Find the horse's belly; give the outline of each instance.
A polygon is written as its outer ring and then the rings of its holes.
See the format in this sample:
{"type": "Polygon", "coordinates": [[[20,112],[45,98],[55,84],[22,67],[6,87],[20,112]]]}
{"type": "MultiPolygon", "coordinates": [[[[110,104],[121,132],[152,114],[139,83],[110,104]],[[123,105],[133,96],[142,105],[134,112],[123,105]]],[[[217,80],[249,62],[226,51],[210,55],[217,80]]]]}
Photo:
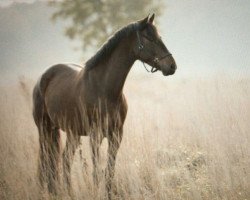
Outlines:
{"type": "Polygon", "coordinates": [[[69,107],[62,105],[59,101],[56,105],[55,103],[54,106],[48,105],[47,109],[48,115],[49,115],[52,122],[55,127],[59,128],[65,132],[70,132],[73,134],[81,135],[82,136],[86,136],[88,135],[88,131],[86,130],[88,126],[85,124],[84,126],[84,121],[87,121],[83,119],[84,117],[79,114],[79,110],[77,110],[75,106],[67,106],[69,107]]]}

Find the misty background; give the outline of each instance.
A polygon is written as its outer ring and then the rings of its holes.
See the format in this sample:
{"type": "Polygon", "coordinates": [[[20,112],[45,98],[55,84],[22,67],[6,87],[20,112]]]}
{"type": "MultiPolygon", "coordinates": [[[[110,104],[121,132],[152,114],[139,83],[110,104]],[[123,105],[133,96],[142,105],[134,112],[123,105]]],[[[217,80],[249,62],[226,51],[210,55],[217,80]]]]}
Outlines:
{"type": "MultiPolygon", "coordinates": [[[[250,51],[250,25],[249,21],[250,17],[250,2],[243,0],[228,0],[212,1],[204,0],[200,1],[196,0],[185,1],[177,0],[167,0],[162,7],[161,15],[156,17],[157,21],[156,25],[166,45],[176,60],[178,68],[176,74],[170,79],[187,79],[191,77],[205,78],[206,77],[216,76],[249,77],[250,51]]],[[[49,6],[47,1],[24,0],[15,2],[11,0],[0,0],[0,63],[1,83],[11,82],[17,77],[22,75],[28,78],[36,79],[40,75],[49,67],[54,64],[61,63],[75,63],[83,65],[86,60],[96,52],[99,46],[94,46],[83,52],[81,50],[79,41],[70,39],[64,35],[65,27],[69,22],[66,20],[58,20],[52,23],[51,16],[56,11],[54,7],[49,6]]],[[[147,73],[140,62],[136,62],[129,76],[153,76],[147,73]]],[[[161,73],[157,73],[154,78],[165,79],[161,75],[161,73]]]]}
{"type": "MultiPolygon", "coordinates": [[[[147,73],[141,62],[136,62],[129,75],[123,91],[128,101],[128,114],[124,126],[124,136],[117,158],[115,174],[115,199],[190,199],[194,200],[229,199],[250,199],[250,93],[250,0],[84,0],[61,0],[49,6],[54,0],[0,0],[0,170],[0,199],[49,199],[72,199],[62,186],[58,196],[49,195],[46,188],[42,189],[37,176],[37,168],[39,152],[39,135],[32,116],[32,90],[37,79],[48,67],[58,63],[75,63],[83,65],[86,60],[96,52],[100,44],[92,44],[94,38],[99,37],[98,43],[106,39],[110,33],[119,27],[125,26],[128,22],[144,18],[149,13],[156,12],[156,23],[163,40],[177,62],[178,67],[175,75],[164,77],[161,72],[147,73]],[[80,15],[76,18],[77,24],[65,35],[66,28],[72,25],[70,19],[59,14],[56,21],[52,22],[51,17],[60,10],[57,6],[59,2],[67,5],[61,9],[68,12],[74,3],[78,3],[73,9],[80,15]],[[81,9],[88,6],[88,14],[95,16],[92,20],[101,19],[100,23],[87,26],[74,37],[74,31],[86,24],[89,20],[83,20],[85,13],[81,9]],[[158,1],[162,1],[155,7],[151,4],[158,1]],[[88,49],[83,47],[89,43],[88,49]],[[70,34],[75,40],[69,39],[70,34]],[[145,6],[140,3],[147,2],[145,6]]],[[[72,171],[73,194],[76,199],[105,199],[105,174],[101,172],[101,186],[97,189],[92,180],[91,150],[88,137],[82,137],[74,159],[72,171]]],[[[105,172],[108,143],[105,138],[100,153],[101,157],[100,170],[105,172]]],[[[62,146],[65,147],[66,135],[61,130],[62,146]]],[[[76,13],[70,11],[70,17],[76,13]]],[[[63,168],[60,163],[60,175],[63,168]]]]}

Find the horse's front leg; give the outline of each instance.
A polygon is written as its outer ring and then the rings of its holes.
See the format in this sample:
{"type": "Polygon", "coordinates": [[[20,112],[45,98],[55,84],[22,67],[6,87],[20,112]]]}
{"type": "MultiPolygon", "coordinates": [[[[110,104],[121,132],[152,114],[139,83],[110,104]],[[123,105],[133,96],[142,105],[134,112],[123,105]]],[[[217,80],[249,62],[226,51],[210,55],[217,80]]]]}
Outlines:
{"type": "Polygon", "coordinates": [[[123,129],[122,128],[118,131],[116,131],[112,133],[111,134],[107,139],[108,139],[108,156],[107,167],[105,172],[106,184],[106,191],[108,195],[108,199],[111,199],[112,195],[113,181],[115,170],[115,163],[118,150],[119,149],[122,138],[123,133],[123,129]]]}
{"type": "Polygon", "coordinates": [[[99,163],[100,161],[100,157],[99,152],[100,148],[103,138],[103,136],[97,132],[95,132],[90,135],[90,143],[92,156],[93,168],[93,179],[95,186],[99,187],[100,169],[99,163]]]}

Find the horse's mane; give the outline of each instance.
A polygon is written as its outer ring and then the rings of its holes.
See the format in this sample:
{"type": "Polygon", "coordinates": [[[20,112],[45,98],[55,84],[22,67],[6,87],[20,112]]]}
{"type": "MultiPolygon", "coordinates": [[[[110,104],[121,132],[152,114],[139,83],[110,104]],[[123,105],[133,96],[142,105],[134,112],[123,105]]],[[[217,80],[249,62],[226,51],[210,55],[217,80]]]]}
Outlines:
{"type": "Polygon", "coordinates": [[[88,71],[88,69],[92,69],[94,67],[102,60],[106,57],[110,55],[113,51],[122,38],[129,36],[132,33],[137,30],[137,27],[138,23],[132,23],[122,28],[113,34],[103,45],[97,52],[97,53],[88,60],[87,61],[85,64],[85,67],[88,71]]]}

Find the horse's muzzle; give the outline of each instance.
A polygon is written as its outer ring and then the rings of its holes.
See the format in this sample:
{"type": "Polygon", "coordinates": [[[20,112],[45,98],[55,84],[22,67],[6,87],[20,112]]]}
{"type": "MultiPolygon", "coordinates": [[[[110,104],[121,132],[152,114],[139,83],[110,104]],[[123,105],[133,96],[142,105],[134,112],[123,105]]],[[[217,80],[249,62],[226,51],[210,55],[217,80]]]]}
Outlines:
{"type": "Polygon", "coordinates": [[[162,72],[164,76],[173,75],[175,72],[177,68],[176,64],[172,64],[169,68],[170,69],[166,70],[162,69],[162,72]]]}

